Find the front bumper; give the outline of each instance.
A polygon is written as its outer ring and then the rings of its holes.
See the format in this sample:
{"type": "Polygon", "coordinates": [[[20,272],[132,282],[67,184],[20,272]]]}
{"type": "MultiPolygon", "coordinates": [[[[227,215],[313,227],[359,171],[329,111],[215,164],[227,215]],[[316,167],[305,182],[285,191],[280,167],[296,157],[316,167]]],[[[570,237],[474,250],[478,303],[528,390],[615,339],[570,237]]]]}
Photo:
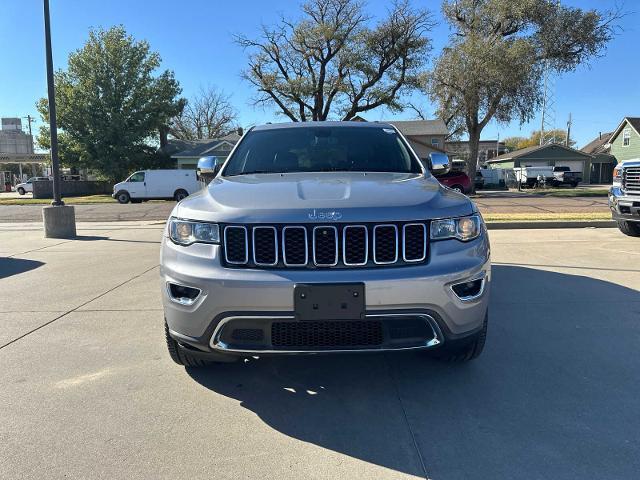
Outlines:
{"type": "MultiPolygon", "coordinates": [[[[197,243],[183,248],[164,238],[161,253],[162,292],[165,316],[170,333],[177,341],[205,352],[222,351],[236,353],[300,353],[354,350],[395,350],[433,347],[468,337],[481,329],[487,311],[491,280],[489,240],[486,233],[468,244],[453,239],[430,243],[429,263],[412,266],[314,270],[287,270],[233,269],[222,267],[220,261],[220,246],[197,243]],[[316,348],[274,347],[270,334],[272,325],[276,321],[279,328],[301,329],[310,328],[308,323],[293,319],[293,288],[296,283],[344,283],[364,282],[366,291],[366,322],[379,322],[384,341],[374,347],[332,347],[321,345],[316,348]],[[480,277],[484,277],[483,288],[478,297],[462,300],[452,291],[451,285],[480,277]],[[185,305],[172,300],[166,282],[197,288],[200,292],[193,304],[185,305]],[[239,327],[244,331],[262,331],[252,342],[231,340],[229,326],[239,327]],[[400,341],[391,333],[404,326],[414,330],[400,341]]],[[[367,323],[342,325],[339,328],[370,328],[367,323]]]]}
{"type": "Polygon", "coordinates": [[[612,213],[612,218],[617,221],[629,221],[640,222],[640,195],[636,194],[631,195],[618,187],[612,187],[609,192],[608,201],[609,207],[612,213]]]}

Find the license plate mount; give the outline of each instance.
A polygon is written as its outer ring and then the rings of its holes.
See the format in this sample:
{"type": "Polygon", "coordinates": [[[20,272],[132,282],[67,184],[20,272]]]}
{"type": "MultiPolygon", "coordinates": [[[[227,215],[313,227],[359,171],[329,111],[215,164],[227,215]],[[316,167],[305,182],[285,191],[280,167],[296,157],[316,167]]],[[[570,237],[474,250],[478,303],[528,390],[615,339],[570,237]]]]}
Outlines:
{"type": "Polygon", "coordinates": [[[302,321],[335,320],[360,320],[365,319],[365,283],[340,283],[338,284],[295,284],[294,289],[294,314],[296,319],[302,321]]]}

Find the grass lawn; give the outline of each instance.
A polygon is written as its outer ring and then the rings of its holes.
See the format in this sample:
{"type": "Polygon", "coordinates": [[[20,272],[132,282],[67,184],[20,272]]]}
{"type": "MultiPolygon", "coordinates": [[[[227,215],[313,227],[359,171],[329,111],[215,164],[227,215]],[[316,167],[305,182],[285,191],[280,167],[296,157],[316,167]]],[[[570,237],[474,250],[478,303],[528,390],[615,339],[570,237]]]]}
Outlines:
{"type": "Polygon", "coordinates": [[[595,212],[581,213],[577,213],[503,213],[483,214],[484,220],[488,222],[497,222],[548,221],[598,221],[611,220],[611,212],[595,212]]]}
{"type": "MultiPolygon", "coordinates": [[[[69,205],[80,204],[112,203],[117,203],[110,195],[104,194],[106,195],[95,195],[72,197],[63,197],[64,202],[69,205]]],[[[0,205],[24,205],[37,204],[46,205],[51,204],[52,199],[34,199],[30,197],[26,197],[22,198],[0,198],[0,205]]]]}
{"type": "Polygon", "coordinates": [[[608,189],[594,189],[575,187],[577,188],[554,188],[530,191],[534,193],[545,196],[558,197],[607,197],[608,193],[608,189]]]}

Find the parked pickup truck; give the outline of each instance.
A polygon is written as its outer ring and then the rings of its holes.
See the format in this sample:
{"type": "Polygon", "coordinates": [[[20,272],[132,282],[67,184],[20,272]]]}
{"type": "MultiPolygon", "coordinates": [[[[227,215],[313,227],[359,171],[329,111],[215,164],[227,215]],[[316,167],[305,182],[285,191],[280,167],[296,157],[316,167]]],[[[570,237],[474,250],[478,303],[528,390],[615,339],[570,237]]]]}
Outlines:
{"type": "Polygon", "coordinates": [[[548,166],[526,166],[524,167],[517,167],[513,169],[516,177],[516,181],[520,183],[524,187],[534,188],[535,187],[540,186],[540,179],[544,179],[545,184],[550,184],[554,178],[554,167],[548,166]]]}
{"type": "Polygon", "coordinates": [[[617,225],[621,232],[627,235],[635,237],[640,237],[640,158],[623,162],[615,167],[613,174],[613,184],[610,190],[608,201],[612,214],[613,219],[617,221],[617,225]]]}
{"type": "MultiPolygon", "coordinates": [[[[214,177],[205,189],[177,203],[168,220],[161,248],[160,269],[168,353],[178,365],[198,366],[256,355],[305,354],[309,353],[421,350],[455,361],[469,361],[482,353],[486,337],[491,273],[489,239],[481,215],[469,197],[442,186],[424,166],[401,133],[391,124],[368,122],[303,122],[257,126],[245,133],[219,171],[213,157],[203,158],[197,169],[214,177]]],[[[444,173],[450,164],[446,154],[431,154],[433,173],[444,173]]]]}
{"type": "Polygon", "coordinates": [[[554,166],[553,169],[553,179],[551,183],[554,186],[569,185],[574,188],[582,181],[582,172],[571,172],[570,167],[564,166],[554,166]]]}

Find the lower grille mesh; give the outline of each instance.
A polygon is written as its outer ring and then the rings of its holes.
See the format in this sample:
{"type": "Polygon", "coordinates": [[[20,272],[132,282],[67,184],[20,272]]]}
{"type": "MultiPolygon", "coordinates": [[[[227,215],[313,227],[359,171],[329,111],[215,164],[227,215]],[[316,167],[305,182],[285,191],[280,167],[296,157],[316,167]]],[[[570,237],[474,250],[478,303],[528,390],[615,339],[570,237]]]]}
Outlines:
{"type": "Polygon", "coordinates": [[[371,347],[380,346],[383,341],[383,330],[381,321],[316,321],[294,322],[273,322],[271,329],[272,343],[274,348],[325,348],[348,347],[371,347]]]}

